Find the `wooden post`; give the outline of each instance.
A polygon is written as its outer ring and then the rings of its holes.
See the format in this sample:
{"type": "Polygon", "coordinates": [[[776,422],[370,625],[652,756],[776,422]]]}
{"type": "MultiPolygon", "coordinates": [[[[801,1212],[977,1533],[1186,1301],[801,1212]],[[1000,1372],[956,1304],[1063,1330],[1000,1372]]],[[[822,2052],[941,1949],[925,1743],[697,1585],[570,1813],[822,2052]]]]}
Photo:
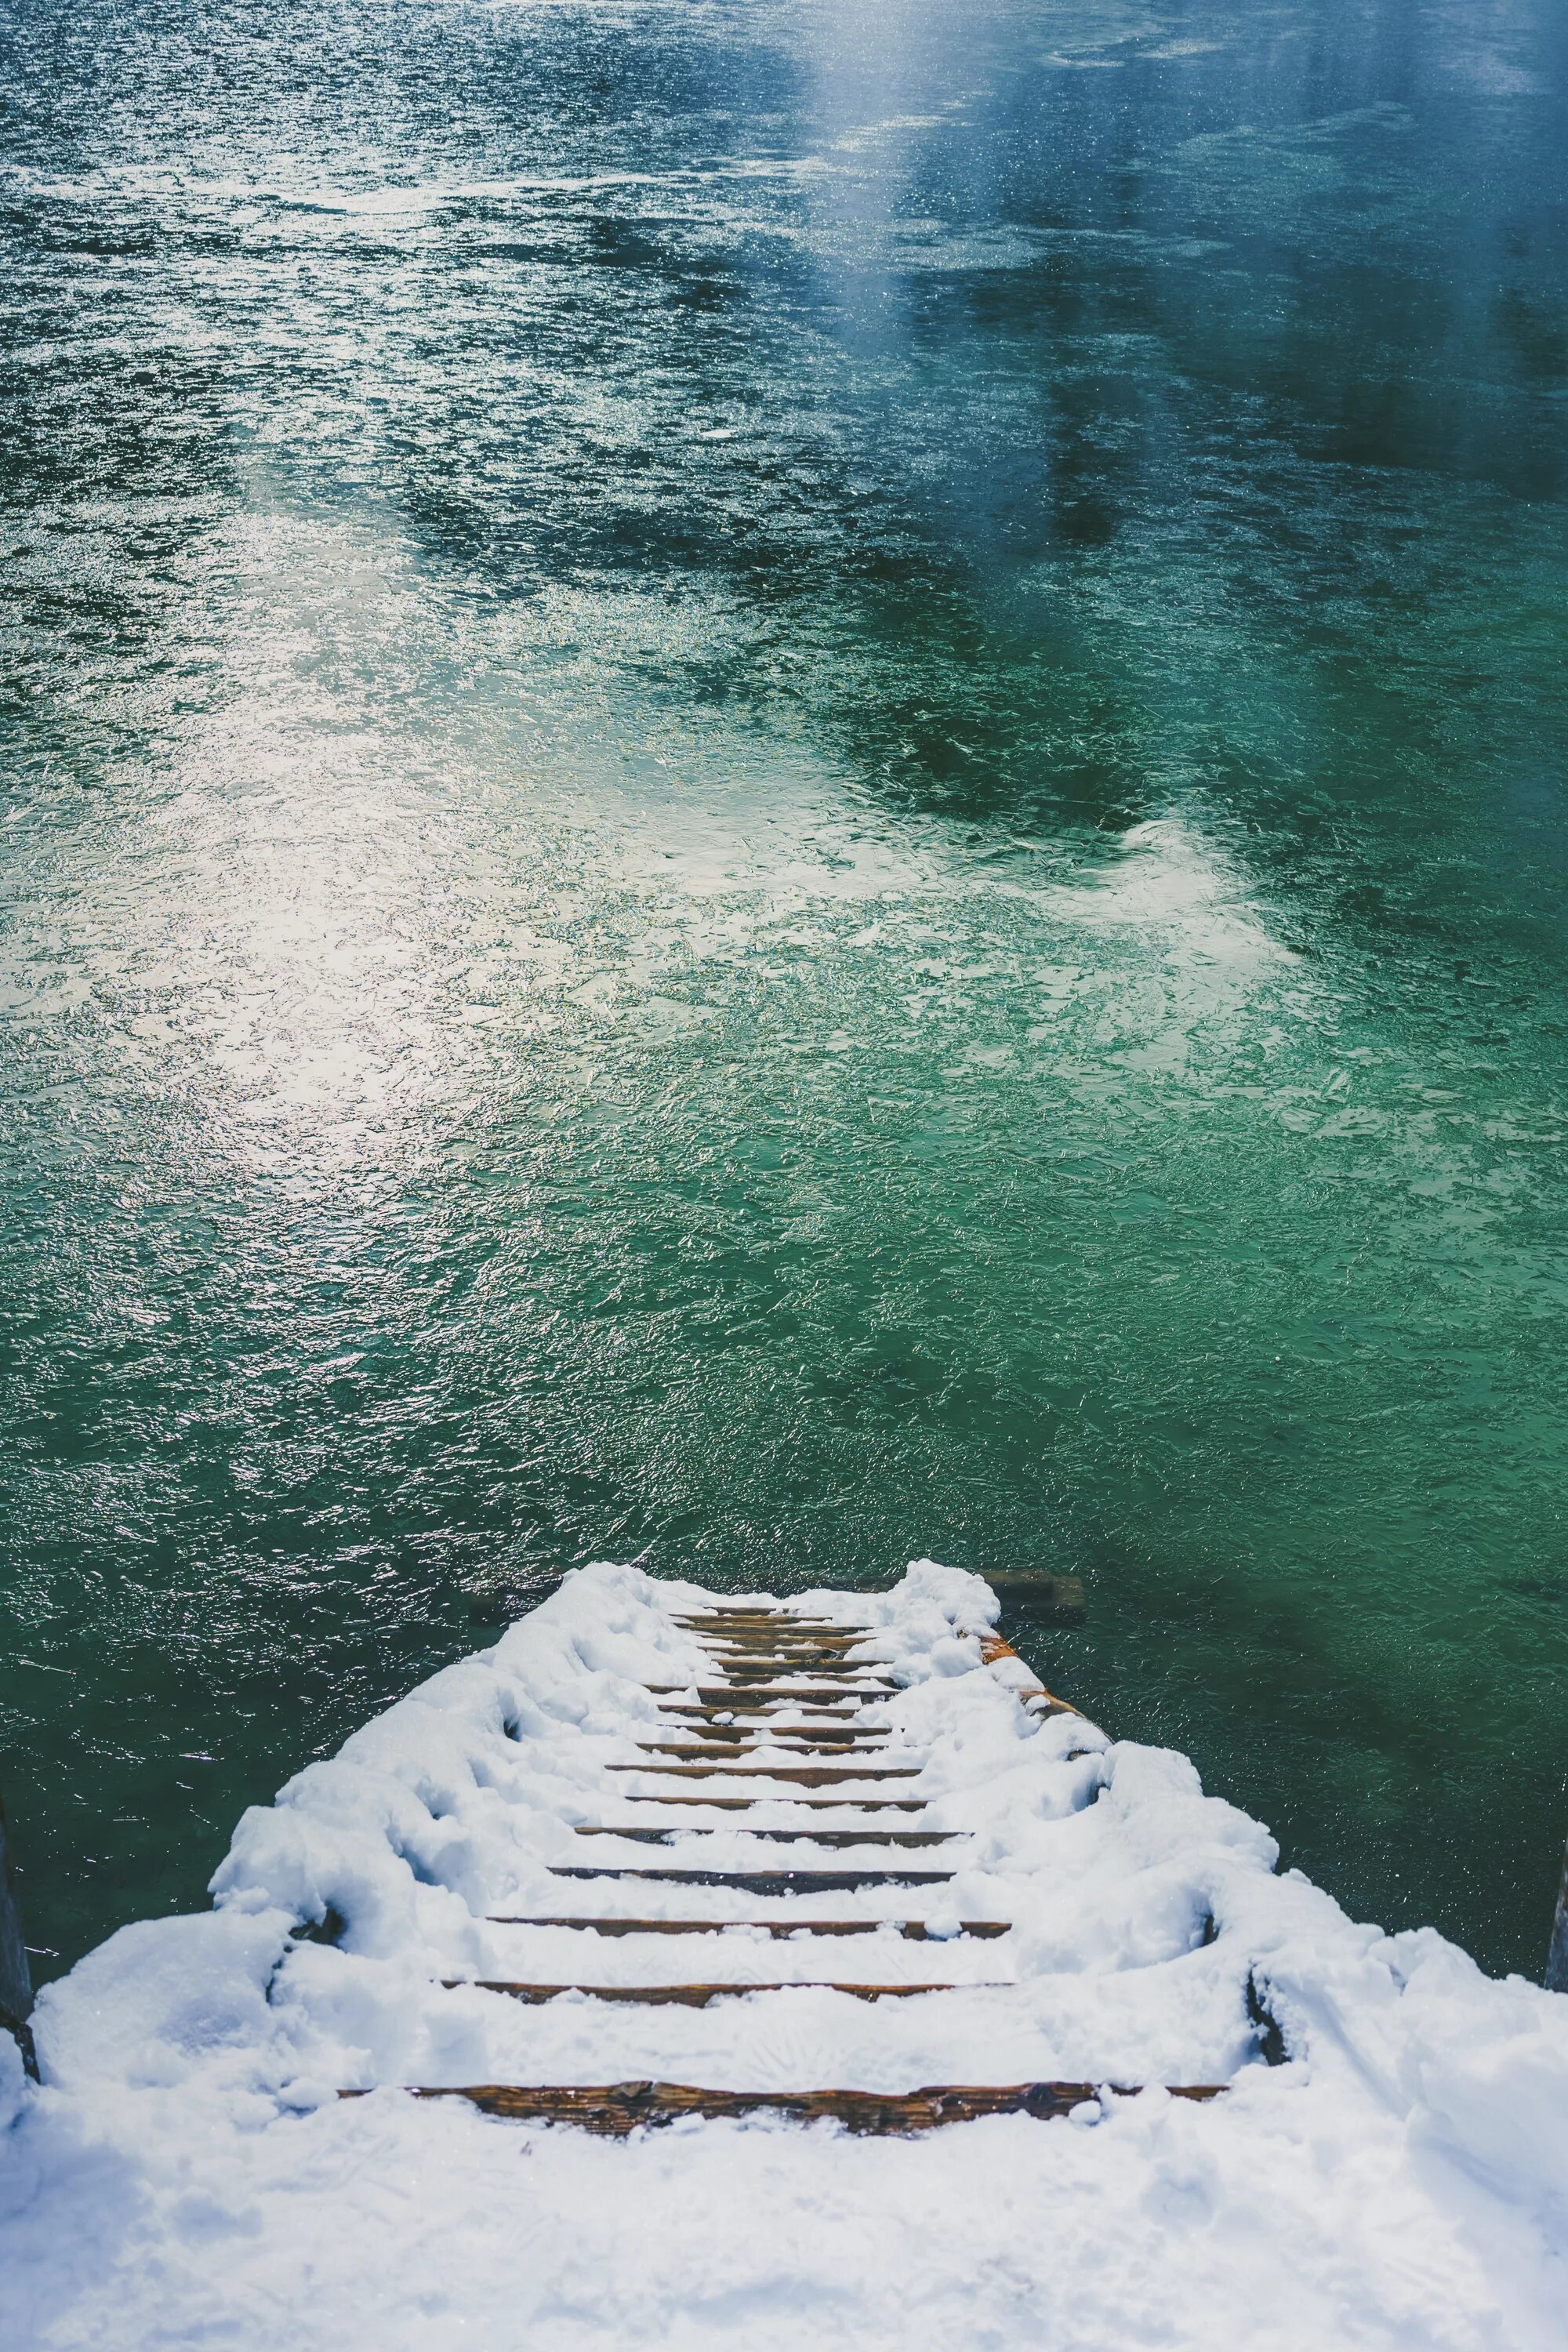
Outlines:
{"type": "Polygon", "coordinates": [[[1044,1624],[1081,1627],[1087,1616],[1082,1580],[1039,1571],[994,1572],[985,1579],[1001,1601],[1005,1612],[1044,1624]]]}
{"type": "Polygon", "coordinates": [[[1560,1886],[1544,1979],[1546,1990],[1568,1994],[1568,1846],[1565,1846],[1563,1876],[1560,1886]]]}
{"type": "Polygon", "coordinates": [[[20,2045],[28,2073],[37,2074],[31,2033],[26,2021],[32,2009],[33,1994],[18,1914],[11,1885],[8,1847],[4,1808],[0,1804],[0,2028],[9,2032],[20,2045]]]}

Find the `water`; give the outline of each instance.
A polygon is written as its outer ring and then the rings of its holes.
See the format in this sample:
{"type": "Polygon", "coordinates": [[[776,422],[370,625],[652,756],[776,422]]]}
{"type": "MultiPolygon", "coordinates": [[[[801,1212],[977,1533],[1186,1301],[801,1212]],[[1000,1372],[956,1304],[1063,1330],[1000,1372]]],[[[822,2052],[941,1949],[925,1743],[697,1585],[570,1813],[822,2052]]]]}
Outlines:
{"type": "Polygon", "coordinates": [[[424,1672],[482,1642],[572,1562],[609,1553],[725,1584],[879,1578],[912,1555],[1084,1573],[1089,1624],[1024,1646],[1112,1731],[1177,1744],[1358,1915],[1454,1933],[1489,1967],[1540,1972],[1567,1798],[1565,893],[1568,22],[1551,0],[1008,5],[257,5],[25,0],[5,15],[3,536],[7,651],[1,984],[5,1782],[41,1976],[127,1918],[198,1902],[236,1814],[424,1672]]]}

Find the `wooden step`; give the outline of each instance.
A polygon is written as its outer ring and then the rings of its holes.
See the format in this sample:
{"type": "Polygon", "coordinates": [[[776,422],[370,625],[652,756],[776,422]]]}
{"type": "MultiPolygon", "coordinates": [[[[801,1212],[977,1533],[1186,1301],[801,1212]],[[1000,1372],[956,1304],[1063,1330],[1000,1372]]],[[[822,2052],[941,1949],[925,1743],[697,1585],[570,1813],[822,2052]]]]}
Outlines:
{"type": "Polygon", "coordinates": [[[852,1725],[823,1721],[802,1725],[784,1721],[760,1724],[712,1725],[703,1727],[679,1726],[668,1727],[680,1729],[687,1738],[722,1738],[727,1729],[736,1740],[743,1739],[758,1746],[804,1740],[821,1745],[835,1745],[852,1749],[888,1743],[891,1730],[879,1725],[860,1728],[852,1725]]]}
{"type": "MultiPolygon", "coordinates": [[[[718,1769],[731,1769],[740,1760],[747,1760],[755,1768],[764,1771],[776,1759],[781,1768],[795,1762],[810,1766],[816,1759],[823,1769],[835,1764],[847,1770],[862,1765],[870,1771],[876,1758],[901,1752],[882,1745],[847,1746],[791,1741],[755,1742],[745,1740],[707,1742],[700,1746],[683,1746],[677,1740],[636,1743],[641,1752],[667,1755],[684,1759],[694,1769],[707,1763],[718,1769]]],[[[644,1769],[629,1763],[621,1769],[644,1769]]]]}
{"type": "Polygon", "coordinates": [[[791,1603],[787,1597],[766,1593],[746,1597],[735,1596],[727,1601],[722,1596],[710,1591],[710,1613],[719,1614],[735,1613],[782,1614],[789,1611],[791,1603]]]}
{"type": "MultiPolygon", "coordinates": [[[[738,1759],[750,1759],[755,1766],[757,1759],[766,1757],[768,1748],[759,1744],[716,1745],[700,1748],[682,1747],[670,1743],[637,1743],[644,1752],[672,1756],[693,1763],[708,1761],[717,1769],[732,1769],[738,1759]]],[[[880,1747],[848,1749],[840,1746],[820,1747],[801,1743],[776,1743],[776,1751],[780,1756],[805,1760],[814,1758],[841,1762],[847,1757],[872,1757],[894,1751],[880,1747]]],[[[620,1769],[643,1769],[632,1764],[620,1769]]]]}
{"type": "Polygon", "coordinates": [[[813,1710],[809,1717],[805,1710],[784,1712],[740,1708],[692,1707],[664,1703],[659,1706],[659,1721],[650,1727],[677,1731],[689,1737],[706,1737],[727,1731],[736,1737],[763,1738],[780,1732],[810,1737],[822,1732],[864,1731],[885,1735],[892,1727],[858,1723],[855,1711],[813,1710]]]}
{"type": "MultiPolygon", "coordinates": [[[[697,1760],[705,1759],[755,1756],[763,1751],[758,1743],[715,1744],[703,1748],[668,1742],[637,1742],[637,1747],[644,1752],[697,1760]]],[[[775,1743],[783,1752],[794,1755],[842,1755],[847,1752],[865,1754],[886,1752],[885,1744],[871,1745],[851,1749],[841,1744],[827,1745],[781,1740],[775,1743]]]]}
{"type": "MultiPolygon", "coordinates": [[[[741,1758],[757,1752],[749,1745],[731,1744],[724,1748],[698,1748],[668,1742],[645,1742],[635,1743],[642,1752],[690,1759],[719,1757],[741,1758]]],[[[628,1765],[618,1769],[645,1769],[633,1765],[628,1765]]]]}
{"type": "Polygon", "coordinates": [[[1083,1581],[1079,1578],[1035,1570],[989,1574],[987,1580],[1006,1612],[1014,1612],[1039,1622],[1058,1625],[1082,1625],[1086,1613],[1083,1581]]]}
{"type": "Polygon", "coordinates": [[[781,1611],[766,1612],[732,1612],[677,1614],[672,1621],[683,1630],[705,1633],[768,1635],[779,1633],[833,1634],[847,1630],[826,1619],[811,1619],[781,1611]]]}
{"type": "MultiPolygon", "coordinates": [[[[655,1727],[676,1733],[686,1739],[710,1741],[724,1747],[756,1741],[762,1727],[753,1725],[702,1721],[661,1724],[655,1727]]],[[[808,1727],[797,1727],[803,1734],[808,1727]]]]}
{"type": "MultiPolygon", "coordinates": [[[[766,1690],[766,1696],[774,1700],[787,1700],[793,1694],[775,1684],[753,1684],[747,1682],[731,1682],[725,1703],[733,1711],[733,1701],[737,1698],[750,1698],[753,1691],[766,1690]]],[[[860,1714],[860,1707],[850,1707],[843,1713],[847,1722],[853,1722],[853,1717],[860,1714]]],[[[872,1706],[886,1696],[883,1691],[872,1691],[872,1706]]],[[[823,1691],[816,1691],[816,1696],[823,1699],[823,1691]]]]}
{"type": "Polygon", "coordinates": [[[626,1792],[626,1801],[731,1811],[744,1810],[773,1803],[788,1804],[805,1810],[843,1809],[917,1812],[927,1809],[926,1801],[911,1799],[867,1798],[809,1798],[786,1794],[776,1797],[750,1797],[626,1792]]]}
{"type": "Polygon", "coordinates": [[[870,1629],[844,1629],[828,1626],[786,1625],[777,1621],[767,1626],[741,1626],[733,1628],[687,1627],[702,1648],[710,1651],[738,1652],[751,1650],[793,1654],[803,1647],[840,1654],[876,1638],[870,1629]]]}
{"type": "Polygon", "coordinates": [[[830,1706],[822,1703],[754,1703],[739,1696],[731,1696],[722,1701],[700,1702],[696,1704],[663,1701],[657,1709],[660,1716],[722,1722],[740,1717],[753,1718],[762,1725],[779,1719],[783,1706],[788,1706],[790,1720],[799,1716],[828,1723],[851,1724],[858,1710],[850,1706],[830,1706]]]}
{"type": "Polygon", "coordinates": [[[710,1670],[718,1669],[724,1679],[732,1680],[739,1675],[756,1678],[777,1665],[784,1673],[796,1675],[814,1670],[831,1682],[850,1681],[881,1661],[856,1658],[836,1651],[804,1647],[799,1650],[786,1649],[709,1651],[707,1664],[710,1670]]]}
{"type": "MultiPolygon", "coordinates": [[[[615,1937],[637,1934],[691,1935],[723,1934],[731,1928],[764,1931],[773,1939],[802,1935],[837,1937],[868,1935],[890,1928],[905,1940],[953,1940],[950,1937],[932,1937],[926,1922],[889,1920],[830,1921],[784,1917],[757,1921],[642,1919],[622,1916],[538,1916],[490,1914],[487,1924],[575,1929],[615,1937]]],[[[957,1931],[960,1937],[994,1938],[1011,1932],[1012,1923],[996,1921],[962,1921],[957,1931]]]]}
{"type": "Polygon", "coordinates": [[[577,1879],[633,1879],[672,1884],[742,1888],[763,1896],[858,1890],[861,1887],[948,1884],[955,1877],[956,1872],[898,1868],[884,1870],[840,1870],[785,1869],[773,1872],[707,1870],[697,1868],[581,1864],[548,1866],[550,1874],[577,1879]]]}
{"type": "Polygon", "coordinates": [[[847,1622],[836,1619],[808,1618],[787,1600],[771,1594],[761,1600],[744,1600],[738,1598],[729,1601],[710,1596],[711,1604],[709,1608],[676,1612],[680,1622],[689,1618],[702,1618],[717,1622],[727,1622],[736,1619],[755,1619],[762,1622],[819,1622],[837,1627],[847,1622]]]}
{"type": "Polygon", "coordinates": [[[852,1743],[885,1740],[889,1735],[887,1726],[858,1727],[854,1723],[830,1719],[804,1722],[767,1718],[758,1721],[722,1719],[718,1712],[713,1715],[656,1726],[660,1729],[678,1730],[686,1738],[723,1740],[727,1734],[731,1738],[763,1739],[807,1738],[852,1743]]]}
{"type": "Polygon", "coordinates": [[[834,1714],[824,1709],[807,1721],[780,1711],[752,1717],[733,1707],[705,1708],[699,1715],[684,1708],[678,1723],[668,1719],[672,1711],[661,1706],[659,1724],[649,1727],[681,1730],[689,1738],[721,1738],[725,1732],[753,1738],[763,1737],[805,1737],[851,1740],[889,1738],[891,1727],[886,1723],[860,1724],[857,1709],[834,1714]]]}
{"type": "MultiPolygon", "coordinates": [[[[703,2008],[722,1999],[788,1990],[829,1990],[868,2000],[972,1988],[942,1983],[890,1985],[833,1981],[744,1983],[725,1982],[643,1987],[608,1987],[587,1984],[532,1984],[501,1980],[441,1979],[447,1990],[468,1989],[485,1990],[536,2006],[571,1991],[609,2002],[703,2008]]],[[[984,1984],[973,1989],[996,1989],[984,1984]]]]}
{"type": "Polygon", "coordinates": [[[708,1633],[698,1637],[710,1658],[795,1658],[805,1656],[842,1661],[852,1649],[862,1649],[869,1637],[862,1633],[786,1633],[777,1629],[771,1633],[708,1633]]]}
{"type": "Polygon", "coordinates": [[[731,1748],[795,1748],[804,1744],[847,1753],[862,1753],[888,1744],[889,1735],[884,1731],[852,1732],[837,1726],[784,1726],[775,1727],[673,1724],[657,1727],[684,1738],[707,1742],[709,1747],[697,1752],[731,1748]]]}
{"type": "MultiPolygon", "coordinates": [[[[733,1623],[706,1626],[703,1630],[710,1638],[706,1645],[733,1647],[777,1643],[793,1647],[801,1644],[839,1649],[853,1647],[873,1637],[873,1628],[855,1628],[777,1617],[749,1625],[733,1623]]],[[[675,1622],[689,1628],[698,1621],[683,1618],[675,1622]]]]}
{"type": "Polygon", "coordinates": [[[765,1651],[709,1649],[709,1662],[732,1678],[742,1675],[758,1676],[774,1671],[800,1673],[808,1669],[820,1672],[834,1679],[851,1679],[872,1661],[858,1662],[836,1650],[804,1646],[798,1651],[770,1648],[765,1651]]]}
{"type": "Polygon", "coordinates": [[[703,1644],[730,1646],[777,1644],[791,1647],[804,1644],[842,1649],[876,1638],[876,1628],[779,1617],[752,1622],[724,1621],[699,1625],[692,1620],[678,1620],[684,1630],[695,1632],[703,1644]]]}
{"type": "MultiPolygon", "coordinates": [[[[784,1716],[808,1704],[821,1719],[850,1723],[868,1709],[862,1705],[826,1706],[822,1696],[807,1702],[804,1697],[795,1698],[786,1691],[769,1685],[768,1695],[774,1707],[784,1716]]],[[[738,1681],[722,1698],[701,1700],[698,1704],[735,1712],[737,1706],[754,1694],[752,1686],[738,1681]]],[[[870,1694],[870,1704],[875,1705],[891,1695],[878,1691],[870,1694]]]]}
{"type": "Polygon", "coordinates": [[[823,1767],[835,1762],[847,1770],[865,1759],[868,1770],[875,1758],[900,1751],[879,1746],[820,1745],[783,1741],[763,1743],[717,1743],[681,1751],[689,1758],[714,1760],[749,1759],[754,1766],[763,1766],[770,1758],[776,1757],[783,1765],[795,1760],[821,1759],[823,1767]]]}
{"type": "MultiPolygon", "coordinates": [[[[834,1684],[817,1687],[781,1685],[773,1688],[747,1686],[738,1694],[749,1700],[769,1700],[796,1704],[811,1700],[830,1700],[843,1705],[850,1697],[860,1696],[863,1703],[872,1703],[879,1695],[897,1695],[902,1686],[889,1683],[834,1684]]],[[[643,1685],[650,1694],[660,1696],[681,1696],[688,1689],[696,1688],[700,1700],[721,1703],[737,1696],[737,1686],[729,1683],[669,1685],[643,1685]]]]}
{"type": "Polygon", "coordinates": [[[700,1627],[723,1638],[770,1638],[775,1636],[797,1639],[820,1638],[837,1642],[866,1639],[880,1630],[867,1623],[809,1616],[791,1612],[688,1615],[674,1620],[684,1627],[700,1627]]]}
{"type": "Polygon", "coordinates": [[[758,1612],[750,1616],[727,1609],[721,1615],[674,1619],[685,1633],[710,1633],[730,1637],[769,1642],[780,1633],[786,1642],[864,1642],[878,1629],[873,1625],[840,1625],[832,1618],[796,1618],[776,1609],[769,1617],[758,1612]]]}
{"type": "MultiPolygon", "coordinates": [[[[966,1832],[897,1831],[879,1829],[826,1830],[814,1827],[762,1829],[743,1832],[772,1843],[808,1842],[836,1850],[863,1844],[894,1845],[907,1849],[935,1845],[972,1834],[966,1832]]],[[[709,1826],[685,1822],[665,1826],[625,1825],[577,1825],[574,1833],[582,1836],[614,1836],[643,1843],[662,1843],[669,1839],[731,1834],[728,1825],[709,1826]]]]}
{"type": "Polygon", "coordinates": [[[773,1748],[785,1749],[809,1748],[817,1752],[858,1756],[890,1749],[892,1743],[889,1733],[880,1730],[849,1732],[837,1727],[818,1726],[795,1727],[786,1725],[751,1733],[748,1742],[754,1752],[773,1748]]]}
{"type": "Polygon", "coordinates": [[[668,1765],[644,1766],[632,1763],[611,1764],[605,1768],[611,1772],[668,1777],[689,1780],[742,1778],[758,1778],[807,1787],[819,1787],[869,1780],[906,1780],[919,1777],[925,1767],[834,1766],[793,1767],[787,1766],[731,1765],[715,1761],[705,1761],[699,1765],[668,1765]]]}
{"type": "MultiPolygon", "coordinates": [[[[862,1694],[874,1698],[894,1695],[892,1685],[858,1679],[851,1671],[807,1685],[804,1683],[794,1692],[777,1678],[789,1673],[789,1661],[771,1660],[759,1662],[754,1675],[738,1666],[726,1677],[725,1696],[747,1696],[765,1689],[781,1699],[804,1696],[808,1688],[818,1700],[826,1698],[842,1699],[862,1694]]],[[[809,1662],[809,1671],[820,1676],[823,1671],[819,1661],[809,1662]]]]}
{"type": "Polygon", "coordinates": [[[698,1753],[708,1756],[733,1751],[754,1758],[766,1757],[770,1752],[787,1757],[851,1759],[869,1759],[880,1755],[908,1753],[883,1738],[860,1738],[852,1742],[847,1740],[786,1738],[781,1735],[771,1735],[749,1741],[703,1747],[698,1753]]]}
{"type": "MultiPolygon", "coordinates": [[[[1098,2098],[1101,2084],[1047,2081],[1008,2085],[935,2085],[900,2095],[837,2089],[805,2092],[733,2092],[647,2081],[595,2087],[484,2084],[453,2088],[408,2087],[416,2098],[461,2098],[489,2116],[515,2121],[569,2122],[597,2134],[622,2137],[642,2126],[666,2124],[689,2116],[717,2119],[768,2111],[805,2122],[830,2118],[860,2134],[898,2135],[997,2115],[1024,2114],[1040,2120],[1064,2116],[1079,2105],[1098,2098]]],[[[1226,2085],[1167,2085],[1171,2096],[1203,2102],[1220,2095],[1226,2085]]],[[[1121,2096],[1135,2095],[1139,2086],[1106,2085],[1121,2096]]],[[[366,2095],[363,2091],[344,2091],[342,2097],[366,2095]]]]}
{"type": "Polygon", "coordinates": [[[846,1733],[829,1727],[782,1727],[763,1731],[749,1727],[736,1727],[727,1737],[722,1726],[707,1730],[678,1724],[668,1727],[676,1737],[703,1741],[697,1753],[710,1754],[732,1749],[755,1754],[774,1750],[788,1753],[808,1748],[816,1752],[855,1758],[888,1750],[891,1745],[889,1736],[882,1732],[846,1733]]]}
{"type": "Polygon", "coordinates": [[[753,1671],[771,1659],[782,1661],[790,1670],[798,1671],[802,1664],[820,1660],[831,1672],[858,1671],[862,1666],[887,1662],[874,1659],[856,1660],[849,1654],[860,1645],[858,1640],[840,1642],[816,1637],[795,1643],[776,1641],[754,1642],[739,1639],[704,1642],[701,1646],[709,1658],[728,1667],[736,1665],[753,1671]]]}

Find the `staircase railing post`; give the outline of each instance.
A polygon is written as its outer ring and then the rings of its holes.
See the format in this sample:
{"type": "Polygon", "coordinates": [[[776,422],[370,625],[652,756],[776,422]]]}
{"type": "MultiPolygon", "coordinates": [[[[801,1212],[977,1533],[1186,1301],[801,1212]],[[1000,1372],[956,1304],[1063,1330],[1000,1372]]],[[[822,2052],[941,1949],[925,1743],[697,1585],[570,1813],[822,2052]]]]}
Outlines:
{"type": "Polygon", "coordinates": [[[1563,1874],[1557,1901],[1544,1979],[1545,1989],[1568,1994],[1568,1845],[1565,1845],[1563,1874]]]}
{"type": "Polygon", "coordinates": [[[0,2027],[12,2034],[20,2046],[28,2073],[37,2074],[32,2035],[27,2021],[33,2004],[33,1992],[18,1912],[12,1885],[7,1832],[4,1806],[0,1803],[0,2027]]]}

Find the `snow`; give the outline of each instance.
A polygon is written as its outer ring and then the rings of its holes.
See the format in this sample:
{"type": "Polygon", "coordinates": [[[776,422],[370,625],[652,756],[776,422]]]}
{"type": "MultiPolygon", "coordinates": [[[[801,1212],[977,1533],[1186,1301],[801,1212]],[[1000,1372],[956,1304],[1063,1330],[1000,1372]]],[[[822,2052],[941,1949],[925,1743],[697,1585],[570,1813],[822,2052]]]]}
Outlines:
{"type": "Polygon", "coordinates": [[[751,1793],[750,1780],[678,1784],[611,1769],[669,1730],[647,1686],[715,1679],[677,1614],[714,1596],[622,1566],[586,1568],[490,1650],[436,1676],[242,1819],[205,1914],[128,1927],[41,1995],[34,2022],[44,2081],[30,2088],[0,2036],[0,2307],[14,2352],[326,2342],[357,2347],[1470,2347],[1524,2352],[1563,2342],[1568,2247],[1568,2002],[1515,1979],[1495,1983],[1432,1930],[1387,1938],[1277,1861],[1268,1832],[1203,1790],[1189,1762],[1027,1706],[1032,1677],[980,1648],[997,1605],[980,1580],[925,1561],[884,1595],[814,1593],[790,1606],[876,1629],[874,1678],[900,1685],[868,1712],[920,1780],[867,1785],[865,1795],[917,1795],[952,1843],[908,1856],[953,1881],[777,1898],[651,1881],[559,1878],[551,1865],[889,1867],[888,1848],[755,1847],[769,1827],[907,1825],[905,1814],[806,1813],[785,1799],[737,1817],[684,1807],[668,1848],[577,1834],[581,1828],[670,1820],[636,1793],[751,1793]],[[852,2137],[835,2125],[692,2120],[620,2141],[485,2118],[460,2100],[416,2102],[395,2086],[653,2079],[741,2088],[885,2087],[1037,2079],[1230,2086],[1212,2104],[1104,2092],[1059,2122],[1004,2116],[905,2139],[852,2137]],[[495,1924],[492,1915],[923,1919],[941,1938],[629,1936],[495,1924]],[[695,1979],[789,1986],[697,2010],[607,2005],[577,1992],[528,2007],[470,1979],[643,1985],[695,1979]],[[955,1984],[956,1990],[873,2004],[796,1979],[955,1984]],[[954,1935],[961,1918],[1013,1921],[1001,1938],[954,1935]]]}

